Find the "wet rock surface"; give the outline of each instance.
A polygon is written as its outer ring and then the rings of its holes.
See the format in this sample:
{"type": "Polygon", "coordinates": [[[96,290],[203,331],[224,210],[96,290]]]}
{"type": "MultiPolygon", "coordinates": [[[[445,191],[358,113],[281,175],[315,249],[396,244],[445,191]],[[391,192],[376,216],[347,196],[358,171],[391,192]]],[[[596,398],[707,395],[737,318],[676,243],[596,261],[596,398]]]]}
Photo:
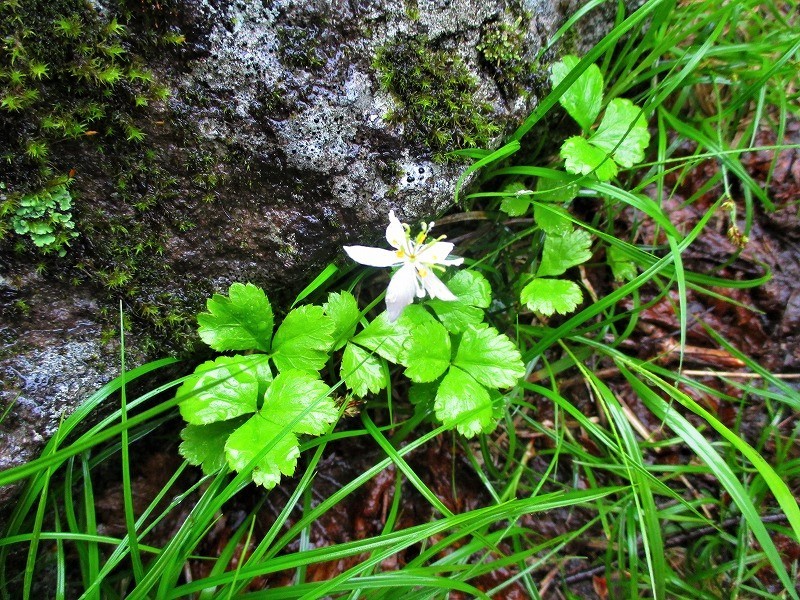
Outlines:
{"type": "MultiPolygon", "coordinates": [[[[120,300],[131,325],[128,344],[132,362],[193,349],[194,315],[213,291],[223,290],[233,281],[250,281],[264,286],[278,305],[291,297],[317,269],[338,258],[341,244],[378,236],[390,208],[409,221],[437,214],[452,202],[454,186],[464,164],[436,160],[457,146],[494,145],[535,106],[546,74],[548,55],[539,63],[536,55],[579,2],[425,1],[403,2],[233,2],[218,0],[97,0],[84,4],[64,0],[65,11],[85,11],[76,17],[85,27],[107,27],[115,17],[126,25],[117,35],[123,43],[130,81],[146,67],[171,94],[159,103],[135,96],[136,107],[113,122],[124,134],[92,125],[80,135],[52,144],[47,160],[51,174],[71,177],[72,214],[78,236],[70,241],[65,256],[41,255],[27,240],[7,235],[0,243],[0,416],[0,471],[33,458],[64,415],[119,371],[115,327],[120,300]],[[376,55],[403,45],[417,47],[423,87],[431,77],[430,101],[467,119],[447,125],[456,137],[428,126],[428,104],[396,86],[390,66],[375,67],[376,55]],[[502,38],[513,46],[505,55],[497,44],[502,38]]],[[[0,174],[0,201],[27,193],[22,160],[0,174]]],[[[586,19],[586,31],[596,35],[608,18],[586,19]]],[[[120,83],[114,93],[135,95],[133,83],[120,83]]],[[[46,5],[48,28],[61,4],[46,5]]],[[[35,14],[37,0],[27,0],[21,4],[35,14]]]]}

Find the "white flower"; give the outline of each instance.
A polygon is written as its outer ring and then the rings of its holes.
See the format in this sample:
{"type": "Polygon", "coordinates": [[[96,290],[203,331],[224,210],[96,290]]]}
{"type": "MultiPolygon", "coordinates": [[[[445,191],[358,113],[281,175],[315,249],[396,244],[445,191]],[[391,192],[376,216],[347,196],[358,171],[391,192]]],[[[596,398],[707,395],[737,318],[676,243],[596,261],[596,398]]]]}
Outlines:
{"type": "Polygon", "coordinates": [[[386,230],[386,238],[389,244],[395,250],[389,250],[364,246],[345,246],[344,249],[353,260],[365,265],[377,267],[400,267],[392,277],[386,292],[386,301],[389,320],[393,322],[399,317],[405,307],[411,303],[415,295],[420,298],[424,297],[426,292],[430,297],[448,301],[458,300],[455,296],[435,274],[435,270],[444,271],[444,266],[459,265],[463,263],[463,258],[447,258],[455,244],[441,241],[442,237],[426,242],[434,223],[423,224],[421,232],[412,240],[408,225],[402,223],[395,217],[394,212],[390,210],[389,217],[390,222],[386,230]]]}

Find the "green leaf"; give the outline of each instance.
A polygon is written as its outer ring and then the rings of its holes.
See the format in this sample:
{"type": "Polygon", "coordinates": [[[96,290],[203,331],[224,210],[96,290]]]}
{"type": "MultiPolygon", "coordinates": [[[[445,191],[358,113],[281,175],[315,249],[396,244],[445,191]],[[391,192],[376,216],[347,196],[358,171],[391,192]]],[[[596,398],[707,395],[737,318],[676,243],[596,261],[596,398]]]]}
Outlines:
{"type": "Polygon", "coordinates": [[[502,198],[500,208],[503,212],[507,213],[509,216],[516,217],[524,215],[527,211],[530,205],[532,198],[532,193],[526,194],[515,194],[512,196],[507,196],[502,198]]]}
{"type": "Polygon", "coordinates": [[[388,384],[388,374],[380,358],[357,345],[348,343],[343,353],[340,374],[345,383],[353,392],[356,396],[365,397],[369,392],[376,394],[388,384]]]}
{"type": "Polygon", "coordinates": [[[406,307],[396,322],[389,322],[387,312],[383,312],[371,322],[357,335],[350,340],[374,352],[392,363],[405,364],[405,353],[404,346],[410,334],[411,328],[436,320],[424,308],[418,305],[411,305],[406,307]]]}
{"type": "Polygon", "coordinates": [[[488,307],[491,302],[491,288],[487,279],[479,272],[464,270],[459,272],[446,283],[448,287],[458,299],[457,301],[445,301],[438,299],[429,300],[427,304],[432,308],[443,325],[452,333],[460,333],[472,325],[477,325],[483,322],[484,314],[482,309],[488,307]]]}
{"type": "Polygon", "coordinates": [[[612,155],[616,163],[624,167],[629,168],[644,159],[644,151],[649,144],[650,136],[647,127],[647,123],[639,107],[635,106],[630,100],[617,98],[611,101],[606,109],[604,116],[594,135],[590,137],[589,142],[593,145],[600,148],[606,153],[612,155]]]}
{"type": "Polygon", "coordinates": [[[334,342],[333,350],[337,350],[345,345],[345,344],[354,333],[360,318],[360,311],[355,297],[349,291],[343,291],[340,293],[330,293],[327,301],[323,306],[325,312],[331,319],[334,325],[334,329],[332,335],[334,342]]]}
{"type": "Polygon", "coordinates": [[[338,410],[334,401],[330,396],[330,388],[314,374],[298,370],[288,370],[277,375],[266,393],[263,405],[259,414],[270,420],[291,428],[292,432],[314,435],[319,435],[328,430],[329,425],[338,418],[338,410]]]}
{"type": "Polygon", "coordinates": [[[450,428],[455,427],[459,433],[467,437],[471,437],[482,432],[487,433],[493,430],[496,425],[491,398],[488,391],[472,377],[462,370],[456,367],[451,367],[439,386],[434,403],[434,408],[436,416],[444,425],[450,428]]]}
{"type": "Polygon", "coordinates": [[[206,362],[197,367],[193,376],[189,377],[177,391],[176,398],[184,398],[178,404],[181,415],[188,423],[198,425],[227,420],[238,416],[256,411],[259,397],[259,377],[252,361],[240,356],[222,356],[213,361],[206,362]]]}
{"type": "Polygon", "coordinates": [[[526,285],[521,292],[521,302],[525,303],[530,309],[548,317],[556,313],[564,315],[575,310],[583,299],[581,289],[573,282],[569,280],[536,278],[526,285]]]}
{"type": "Polygon", "coordinates": [[[494,328],[485,326],[475,328],[471,328],[465,331],[459,344],[453,364],[465,370],[479,382],[487,387],[503,388],[514,386],[525,373],[525,369],[517,346],[506,336],[500,333],[494,328]]]}
{"type": "Polygon", "coordinates": [[[548,235],[545,240],[542,260],[537,272],[537,277],[559,275],[572,267],[583,263],[591,258],[591,236],[586,230],[578,229],[563,235],[548,235]]]}
{"type": "Polygon", "coordinates": [[[431,382],[443,374],[450,364],[451,352],[451,344],[450,337],[446,329],[439,322],[431,321],[411,330],[407,350],[405,375],[417,383],[431,382]]]}
{"type": "Polygon", "coordinates": [[[441,382],[436,381],[425,383],[414,383],[410,386],[408,394],[409,401],[419,409],[425,410],[433,408],[433,404],[436,396],[437,391],[441,382]]]}
{"type": "Polygon", "coordinates": [[[207,301],[207,313],[198,314],[199,334],[204,342],[216,351],[245,350],[254,350],[269,351],[273,325],[273,315],[271,306],[263,290],[251,284],[233,283],[229,288],[228,297],[217,294],[207,301]]]}
{"type": "Polygon", "coordinates": [[[273,375],[269,364],[268,355],[262,354],[255,354],[242,357],[243,361],[255,374],[259,384],[258,399],[262,400],[267,390],[273,379],[273,375]]]}
{"type": "Polygon", "coordinates": [[[538,204],[534,204],[534,220],[544,232],[550,235],[565,235],[573,230],[572,222],[564,215],[568,214],[566,210],[560,207],[550,204],[544,205],[538,204]]]}
{"type": "Polygon", "coordinates": [[[334,322],[325,315],[322,307],[313,305],[306,305],[290,311],[275,334],[272,347],[273,353],[273,360],[280,371],[291,369],[312,370],[317,371],[323,368],[329,357],[328,353],[333,343],[334,322]]]}
{"type": "Polygon", "coordinates": [[[607,249],[607,260],[608,264],[611,269],[615,281],[628,281],[634,279],[637,275],[637,270],[636,263],[629,258],[624,252],[615,246],[612,246],[607,249]]]}
{"type": "Polygon", "coordinates": [[[565,170],[570,173],[586,175],[593,173],[601,181],[608,181],[617,175],[618,169],[616,164],[602,149],[592,145],[584,138],[579,136],[574,136],[567,139],[561,147],[560,154],[565,161],[565,170]]]}
{"type": "MultiPolygon", "coordinates": [[[[592,64],[585,70],[558,100],[574,120],[578,122],[584,131],[588,131],[594,123],[601,109],[603,97],[603,78],[598,65],[592,64]]],[[[555,88],[580,62],[579,58],[568,54],[559,62],[554,64],[552,68],[551,81],[555,88]]]]}
{"type": "Polygon", "coordinates": [[[460,301],[446,301],[434,299],[426,302],[434,311],[441,322],[449,332],[457,334],[461,333],[468,328],[479,324],[483,322],[484,316],[483,310],[477,307],[471,306],[460,301]]]}
{"type": "Polygon", "coordinates": [[[226,442],[231,433],[244,423],[244,419],[239,418],[203,425],[186,425],[180,434],[182,441],[179,448],[179,452],[190,464],[201,467],[204,474],[209,474],[217,471],[226,464],[225,449],[226,442]]]}
{"type": "Polygon", "coordinates": [[[255,483],[271,490],[280,480],[281,474],[288,476],[293,475],[299,453],[298,441],[295,435],[286,429],[284,424],[278,424],[259,415],[255,415],[230,435],[225,445],[225,456],[231,469],[239,472],[245,469],[249,462],[256,458],[267,445],[273,445],[256,464],[251,473],[252,478],[255,483]]]}
{"type": "Polygon", "coordinates": [[[580,189],[577,183],[541,177],[537,180],[535,200],[542,202],[548,202],[564,204],[573,200],[577,195],[580,189]]]}
{"type": "Polygon", "coordinates": [[[500,191],[505,194],[514,194],[503,198],[502,197],[500,209],[511,216],[521,216],[526,212],[530,204],[532,191],[528,189],[523,182],[517,180],[504,185],[500,191]]]}
{"type": "Polygon", "coordinates": [[[492,294],[490,282],[483,275],[476,271],[466,270],[460,270],[451,279],[447,281],[447,285],[451,292],[459,298],[459,300],[469,305],[487,309],[491,303],[492,294]]]}

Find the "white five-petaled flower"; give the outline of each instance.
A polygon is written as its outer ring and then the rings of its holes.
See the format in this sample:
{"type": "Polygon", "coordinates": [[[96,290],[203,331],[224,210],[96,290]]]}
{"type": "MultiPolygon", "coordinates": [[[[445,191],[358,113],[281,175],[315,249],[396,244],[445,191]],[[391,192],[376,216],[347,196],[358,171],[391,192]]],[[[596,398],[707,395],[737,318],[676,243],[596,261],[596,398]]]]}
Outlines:
{"type": "Polygon", "coordinates": [[[455,244],[441,241],[444,236],[430,241],[426,241],[434,223],[423,224],[421,232],[415,237],[411,237],[409,227],[398,220],[391,210],[389,216],[390,222],[386,230],[386,238],[389,244],[395,250],[389,250],[364,246],[345,246],[344,249],[353,260],[365,265],[377,267],[400,267],[391,278],[386,294],[387,311],[390,321],[395,321],[400,315],[405,307],[411,303],[415,295],[421,298],[427,293],[430,297],[448,301],[453,301],[458,299],[435,274],[435,270],[443,271],[445,266],[459,265],[463,263],[463,258],[448,257],[455,244]]]}

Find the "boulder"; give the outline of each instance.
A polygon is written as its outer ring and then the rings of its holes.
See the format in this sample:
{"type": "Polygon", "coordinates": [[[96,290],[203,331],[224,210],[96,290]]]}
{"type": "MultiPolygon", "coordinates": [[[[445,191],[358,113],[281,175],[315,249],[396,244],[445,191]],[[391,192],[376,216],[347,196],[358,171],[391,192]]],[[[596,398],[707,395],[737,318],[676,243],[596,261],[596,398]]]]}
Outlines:
{"type": "MultiPolygon", "coordinates": [[[[0,70],[24,70],[24,81],[1,91],[18,108],[0,111],[0,140],[9,148],[0,170],[0,336],[0,471],[33,458],[64,415],[119,371],[116,325],[121,300],[129,327],[127,347],[132,363],[193,349],[196,313],[213,291],[225,290],[232,281],[249,281],[265,287],[278,306],[293,296],[327,262],[342,259],[341,244],[374,241],[385,226],[390,208],[408,222],[438,214],[452,204],[454,188],[465,164],[447,154],[460,147],[493,147],[531,111],[547,84],[548,55],[539,55],[557,28],[582,2],[549,0],[261,1],[205,0],[23,0],[0,14],[17,45],[7,44],[0,70]],[[13,61],[11,46],[23,48],[13,61]]],[[[611,17],[601,15],[585,25],[586,36],[604,29],[611,17]]]]}

